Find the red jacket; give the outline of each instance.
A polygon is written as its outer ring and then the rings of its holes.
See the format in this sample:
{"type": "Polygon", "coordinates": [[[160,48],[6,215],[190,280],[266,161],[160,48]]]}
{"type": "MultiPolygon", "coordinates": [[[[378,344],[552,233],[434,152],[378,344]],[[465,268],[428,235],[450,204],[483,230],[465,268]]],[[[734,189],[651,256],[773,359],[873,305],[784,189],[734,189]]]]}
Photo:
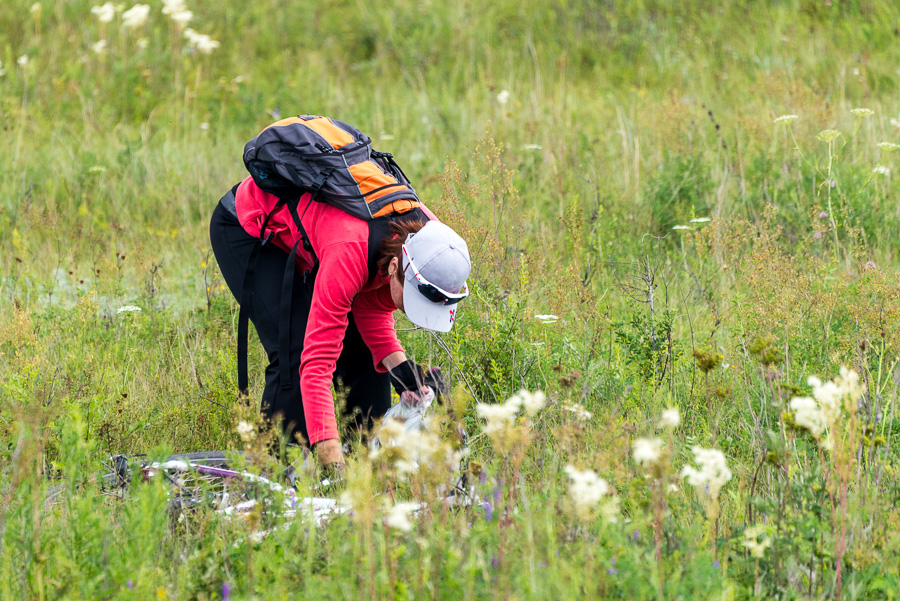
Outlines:
{"type": "MultiPolygon", "coordinates": [[[[308,194],[298,203],[302,221],[320,265],[315,284],[300,365],[300,387],[310,444],[338,437],[331,383],[337,359],[340,355],[350,312],[365,343],[372,353],[377,371],[386,372],[381,360],[392,352],[404,351],[397,338],[392,314],[396,307],[391,298],[388,276],[377,275],[370,283],[367,263],[369,227],[367,222],[352,216],[330,204],[313,201],[306,209],[308,194]]],[[[278,201],[277,196],[261,191],[249,176],[239,186],[236,196],[236,211],[241,225],[251,236],[258,237],[264,219],[278,201]]],[[[272,242],[288,252],[300,238],[288,208],[283,207],[268,220],[267,231],[273,233],[272,242]]],[[[301,271],[312,269],[314,262],[313,257],[303,249],[302,241],[297,247],[297,266],[301,271]]],[[[423,210],[431,220],[435,217],[423,206],[423,210]]]]}

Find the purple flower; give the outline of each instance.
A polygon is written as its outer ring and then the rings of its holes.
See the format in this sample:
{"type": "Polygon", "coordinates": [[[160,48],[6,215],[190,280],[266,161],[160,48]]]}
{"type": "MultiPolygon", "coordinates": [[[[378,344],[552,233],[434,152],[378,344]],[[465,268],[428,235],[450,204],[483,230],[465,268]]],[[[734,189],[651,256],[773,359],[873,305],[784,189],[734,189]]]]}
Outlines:
{"type": "Polygon", "coordinates": [[[823,235],[822,232],[818,232],[818,231],[813,234],[813,238],[816,239],[822,239],[823,235]]]}
{"type": "Polygon", "coordinates": [[[486,501],[481,504],[485,512],[485,516],[488,521],[492,521],[493,509],[492,504],[486,501]]]}
{"type": "Polygon", "coordinates": [[[128,581],[127,579],[126,585],[128,588],[133,590],[134,589],[134,585],[133,580],[129,579],[128,581]]]}
{"type": "Polygon", "coordinates": [[[231,592],[231,588],[229,584],[227,582],[223,582],[222,589],[222,597],[223,601],[229,601],[231,592]]]}
{"type": "Polygon", "coordinates": [[[615,575],[618,574],[618,570],[612,567],[607,570],[607,574],[611,575],[615,575]]]}
{"type": "Polygon", "coordinates": [[[638,541],[640,537],[640,532],[637,530],[635,530],[633,534],[633,537],[635,541],[638,541]]]}
{"type": "Polygon", "coordinates": [[[487,476],[486,472],[482,471],[479,475],[479,484],[483,485],[486,484],[487,480],[487,476]]]}
{"type": "Polygon", "coordinates": [[[491,565],[492,569],[498,569],[499,565],[499,561],[497,557],[495,556],[491,558],[491,565]]]}
{"type": "Polygon", "coordinates": [[[720,562],[717,560],[716,559],[713,563],[713,567],[716,569],[718,569],[720,565],[720,562]]]}
{"type": "Polygon", "coordinates": [[[280,109],[276,108],[271,111],[272,118],[276,119],[276,120],[280,118],[281,113],[280,109]]]}
{"type": "Polygon", "coordinates": [[[828,218],[829,214],[827,212],[823,211],[821,211],[818,215],[818,216],[820,219],[824,219],[828,218]]]}
{"type": "Polygon", "coordinates": [[[499,480],[497,488],[493,491],[492,496],[494,501],[494,505],[498,505],[502,497],[502,490],[503,482],[499,480]]]}

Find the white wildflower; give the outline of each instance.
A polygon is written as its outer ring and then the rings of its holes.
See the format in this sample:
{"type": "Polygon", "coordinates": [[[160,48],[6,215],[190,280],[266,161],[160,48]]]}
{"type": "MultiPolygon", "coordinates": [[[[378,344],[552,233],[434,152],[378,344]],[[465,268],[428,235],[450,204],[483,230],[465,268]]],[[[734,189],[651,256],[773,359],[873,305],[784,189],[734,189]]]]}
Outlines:
{"type": "Polygon", "coordinates": [[[851,110],[851,114],[860,118],[864,118],[873,115],[874,111],[870,109],[866,108],[855,108],[851,110]]]}
{"type": "Polygon", "coordinates": [[[522,151],[523,150],[542,150],[542,146],[538,144],[525,144],[521,146],[522,151]]]}
{"type": "Polygon", "coordinates": [[[814,438],[818,439],[827,426],[827,421],[824,413],[819,406],[815,399],[808,397],[795,397],[790,402],[790,407],[794,414],[794,422],[799,426],[805,428],[810,431],[814,438]]]}
{"type": "Polygon", "coordinates": [[[889,121],[891,126],[895,129],[896,129],[900,130],[900,119],[892,118],[891,117],[889,121]]]}
{"type": "Polygon", "coordinates": [[[42,15],[42,5],[36,1],[30,8],[30,13],[35,20],[39,20],[42,15]]]}
{"type": "Polygon", "coordinates": [[[255,436],[255,429],[253,425],[244,421],[240,421],[236,428],[238,434],[244,443],[248,444],[254,440],[255,436]]]}
{"type": "Polygon", "coordinates": [[[667,493],[677,493],[679,490],[678,486],[673,483],[667,487],[667,493]]]}
{"type": "Polygon", "coordinates": [[[510,98],[510,92],[506,90],[503,90],[497,94],[496,99],[499,104],[503,105],[507,104],[510,98]]]}
{"type": "Polygon", "coordinates": [[[149,40],[146,38],[139,38],[136,42],[137,47],[142,50],[147,48],[149,45],[149,40]]]}
{"type": "Polygon", "coordinates": [[[785,114],[787,115],[782,115],[778,117],[774,120],[774,123],[779,124],[789,125],[795,120],[799,118],[797,115],[791,114],[785,114]]]}
{"type": "Polygon", "coordinates": [[[841,135],[840,131],[833,129],[826,129],[819,132],[816,137],[820,140],[824,142],[829,143],[841,135]]]}
{"type": "Polygon", "coordinates": [[[184,36],[188,41],[188,45],[203,54],[210,54],[212,51],[220,46],[219,42],[211,39],[209,35],[205,34],[201,34],[189,28],[184,31],[184,36]]]}
{"type": "Polygon", "coordinates": [[[518,394],[521,400],[521,405],[524,409],[527,416],[532,417],[546,405],[546,397],[543,392],[539,390],[532,393],[523,389],[518,394]]]}
{"type": "Polygon", "coordinates": [[[690,219],[690,223],[703,223],[710,222],[712,218],[706,217],[702,217],[698,218],[690,219]]]}
{"type": "Polygon", "coordinates": [[[890,169],[883,165],[879,165],[874,168],[873,167],[872,173],[874,174],[878,174],[886,176],[890,174],[890,169]]]}
{"type": "Polygon", "coordinates": [[[163,6],[162,13],[166,15],[170,15],[185,11],[186,7],[184,0],[163,0],[163,6]]]}
{"type": "Polygon", "coordinates": [[[609,491],[608,483],[591,470],[580,470],[571,465],[566,465],[565,470],[571,480],[569,490],[577,514],[584,519],[588,519],[597,505],[609,491]]]}
{"type": "Polygon", "coordinates": [[[183,10],[170,15],[170,18],[177,26],[182,27],[186,26],[189,21],[193,18],[193,13],[189,10],[183,10]]]}
{"type": "Polygon", "coordinates": [[[662,413],[658,423],[658,428],[674,428],[678,426],[680,422],[680,414],[678,408],[669,408],[662,413]]]}
{"type": "Polygon", "coordinates": [[[766,526],[762,524],[759,524],[748,528],[744,532],[744,540],[741,545],[748,549],[753,557],[758,559],[762,558],[766,550],[770,547],[772,542],[766,526]]]}
{"type": "Polygon", "coordinates": [[[106,2],[105,4],[98,6],[91,7],[91,12],[97,19],[99,23],[104,24],[110,23],[115,18],[115,6],[110,2],[106,2]]]}
{"type": "Polygon", "coordinates": [[[720,450],[714,449],[706,449],[695,445],[693,449],[695,461],[700,468],[699,470],[691,466],[684,466],[681,472],[682,477],[686,478],[689,484],[700,490],[704,490],[713,499],[717,498],[721,489],[732,477],[732,473],[727,466],[726,458],[720,450]]]}
{"type": "Polygon", "coordinates": [[[538,314],[534,316],[534,317],[543,323],[548,324],[554,323],[559,320],[558,316],[550,314],[538,314]]]}
{"type": "Polygon", "coordinates": [[[124,305],[119,308],[116,313],[118,314],[130,312],[141,312],[142,310],[140,307],[132,305],[124,305]]]}
{"type": "Polygon", "coordinates": [[[210,126],[208,122],[202,122],[199,127],[200,127],[201,131],[208,131],[210,126]]]}
{"type": "Polygon", "coordinates": [[[513,425],[520,407],[521,400],[518,396],[513,396],[504,403],[498,404],[488,404],[480,403],[476,405],[476,413],[487,422],[484,431],[489,436],[494,434],[501,433],[513,425]]]}
{"type": "Polygon", "coordinates": [[[649,439],[641,438],[635,440],[633,444],[633,457],[636,463],[644,468],[649,468],[658,464],[662,453],[662,440],[658,438],[649,439]]]}
{"type": "Polygon", "coordinates": [[[105,53],[107,49],[107,41],[104,39],[102,39],[91,45],[91,49],[96,55],[101,55],[105,53]]]}
{"type": "Polygon", "coordinates": [[[27,66],[29,62],[29,58],[27,54],[19,57],[18,56],[17,62],[16,60],[18,66],[23,67],[23,68],[27,66]]]}
{"type": "Polygon", "coordinates": [[[688,230],[692,229],[690,226],[686,225],[676,225],[672,227],[672,230],[688,230]]]}
{"type": "Polygon", "coordinates": [[[388,512],[385,521],[388,526],[405,532],[411,531],[413,527],[413,523],[410,519],[410,514],[417,511],[421,504],[409,502],[401,502],[392,506],[388,512]]]}
{"type": "Polygon", "coordinates": [[[150,11],[150,6],[145,4],[136,4],[130,9],[126,11],[122,14],[122,23],[124,28],[131,30],[137,29],[145,25],[149,17],[150,11]]]}
{"type": "Polygon", "coordinates": [[[900,149],[900,145],[894,143],[888,142],[881,142],[877,144],[877,147],[886,153],[889,153],[900,149]]]}
{"type": "Polygon", "coordinates": [[[572,413],[575,418],[581,421],[588,421],[592,417],[592,413],[579,404],[572,404],[565,407],[566,410],[572,413]]]}

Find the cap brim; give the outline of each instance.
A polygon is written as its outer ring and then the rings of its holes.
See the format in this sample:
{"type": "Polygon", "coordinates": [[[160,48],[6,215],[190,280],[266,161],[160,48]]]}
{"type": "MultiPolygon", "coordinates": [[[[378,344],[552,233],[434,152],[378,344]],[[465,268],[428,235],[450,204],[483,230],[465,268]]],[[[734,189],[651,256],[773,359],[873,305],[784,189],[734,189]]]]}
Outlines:
{"type": "Polygon", "coordinates": [[[458,305],[444,305],[432,302],[427,299],[419,293],[415,284],[408,281],[404,283],[403,297],[404,310],[407,317],[416,325],[431,330],[441,332],[449,332],[454,325],[457,315],[458,305]]]}

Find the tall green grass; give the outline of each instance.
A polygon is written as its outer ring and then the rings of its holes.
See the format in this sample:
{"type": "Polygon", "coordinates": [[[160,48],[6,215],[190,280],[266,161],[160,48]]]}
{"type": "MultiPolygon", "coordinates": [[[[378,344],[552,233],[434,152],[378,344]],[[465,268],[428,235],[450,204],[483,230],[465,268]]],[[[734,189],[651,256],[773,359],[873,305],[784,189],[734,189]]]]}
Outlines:
{"type": "MultiPolygon", "coordinates": [[[[97,22],[87,1],[11,1],[0,6],[0,427],[0,587],[2,598],[360,598],[783,598],[894,598],[899,587],[895,403],[897,397],[900,306],[897,285],[897,153],[878,143],[899,141],[897,7],[891,2],[536,2],[198,2],[189,26],[222,42],[211,55],[195,53],[154,1],[148,23],[137,32],[97,22]],[[236,400],[234,370],[236,308],[210,252],[206,222],[219,197],[244,175],[242,145],[278,115],[322,113],[357,125],[400,161],[428,205],[468,240],[474,261],[472,293],[452,334],[400,333],[418,362],[442,365],[465,394],[451,417],[469,430],[478,492],[490,504],[450,513],[434,503],[409,534],[385,526],[381,500],[317,530],[298,520],[259,542],[252,537],[263,517],[231,522],[211,513],[171,520],[163,487],[140,486],[121,503],[99,495],[94,475],[109,454],[238,448],[237,421],[254,419],[257,408],[236,400]],[[835,377],[842,365],[859,372],[866,392],[852,415],[831,429],[839,451],[829,451],[797,425],[790,398],[811,394],[808,376],[835,377]],[[514,427],[519,446],[505,448],[485,435],[474,405],[503,401],[522,388],[547,392],[549,407],[514,427]],[[678,476],[694,445],[722,449],[734,474],[715,503],[678,476]],[[565,466],[596,470],[619,499],[617,519],[575,512],[565,466]],[[631,460],[635,439],[656,436],[656,418],[668,406],[681,409],[682,423],[666,440],[666,460],[649,471],[631,460]],[[758,559],[744,545],[746,528],[763,527],[771,545],[758,559]],[[583,424],[566,408],[574,402],[593,413],[583,424]],[[828,128],[842,133],[831,145],[816,136],[828,128]],[[774,120],[785,113],[799,116],[789,127],[774,120]]],[[[350,490],[386,491],[393,472],[359,452],[351,458],[350,490]]],[[[261,393],[262,348],[251,343],[254,399],[261,393]]],[[[397,499],[432,499],[412,482],[390,487],[397,499]]]]}

